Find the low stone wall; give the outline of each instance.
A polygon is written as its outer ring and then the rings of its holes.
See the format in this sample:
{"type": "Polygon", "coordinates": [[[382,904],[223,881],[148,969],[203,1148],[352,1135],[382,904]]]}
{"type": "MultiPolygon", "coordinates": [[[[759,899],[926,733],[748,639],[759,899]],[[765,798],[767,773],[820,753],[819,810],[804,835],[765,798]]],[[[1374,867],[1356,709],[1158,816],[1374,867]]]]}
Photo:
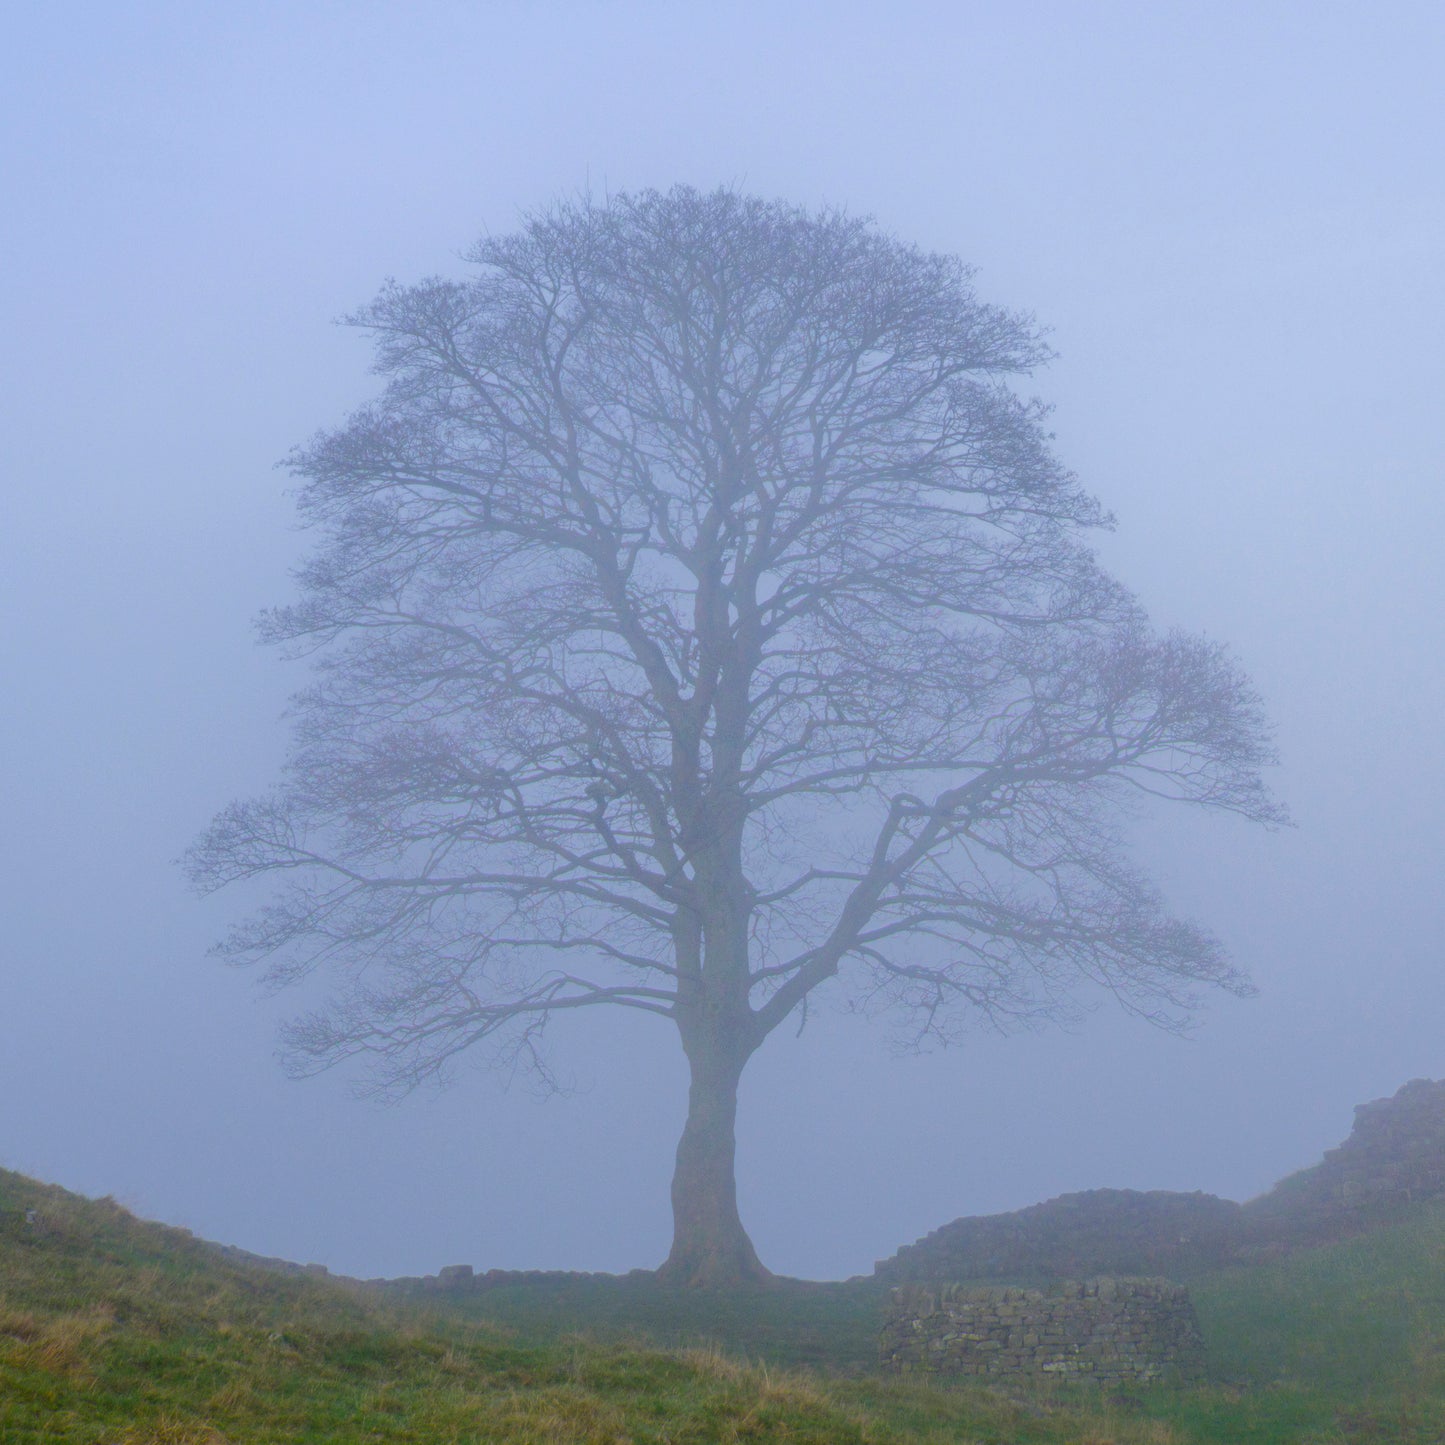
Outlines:
{"type": "Polygon", "coordinates": [[[1187,1289],[1165,1279],[1107,1278],[1059,1283],[1048,1290],[952,1285],[907,1285],[895,1288],[880,1339],[882,1368],[894,1371],[1077,1380],[1109,1385],[1155,1381],[1199,1380],[1204,1370],[1204,1347],[1187,1289]]]}
{"type": "Polygon", "coordinates": [[[622,1275],[599,1272],[551,1270],[506,1270],[493,1268],[485,1271],[475,1271],[472,1265],[443,1266],[437,1275],[410,1277],[368,1282],[387,1286],[394,1289],[411,1292],[473,1293],[513,1286],[544,1286],[560,1288],[597,1281],[613,1281],[648,1275],[650,1271],[638,1269],[622,1275]]]}

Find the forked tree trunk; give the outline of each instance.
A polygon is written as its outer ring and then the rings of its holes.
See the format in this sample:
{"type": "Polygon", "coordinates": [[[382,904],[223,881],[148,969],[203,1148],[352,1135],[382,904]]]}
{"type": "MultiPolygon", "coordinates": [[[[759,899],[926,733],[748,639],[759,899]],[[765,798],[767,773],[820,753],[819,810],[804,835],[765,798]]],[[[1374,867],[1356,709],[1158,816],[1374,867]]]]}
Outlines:
{"type": "Polygon", "coordinates": [[[738,1215],[735,1178],[735,1129],[738,1083],[748,1055],[719,1057],[711,1050],[689,1051],[691,1074],[688,1117],[679,1143],[671,1192],[674,1218],[674,1239],[670,1254],[658,1273],[660,1280],[695,1287],[731,1286],[770,1280],[772,1275],[760,1262],[738,1215]]]}

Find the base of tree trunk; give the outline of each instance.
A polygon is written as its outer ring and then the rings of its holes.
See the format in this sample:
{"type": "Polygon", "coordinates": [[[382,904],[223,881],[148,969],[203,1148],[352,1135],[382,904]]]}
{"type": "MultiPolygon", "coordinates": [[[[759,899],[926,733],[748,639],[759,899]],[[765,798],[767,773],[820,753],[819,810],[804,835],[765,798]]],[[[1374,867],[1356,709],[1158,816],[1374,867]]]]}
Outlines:
{"type": "Polygon", "coordinates": [[[658,1281],[666,1284],[701,1289],[724,1288],[771,1283],[776,1278],[759,1260],[749,1241],[744,1236],[740,1245],[703,1247],[680,1250],[676,1247],[655,1273],[658,1281]]]}
{"type": "Polygon", "coordinates": [[[674,1226],[672,1250],[657,1274],[662,1282],[694,1288],[724,1288],[768,1282],[774,1276],[761,1264],[738,1214],[735,1177],[735,1125],[739,1081],[748,1051],[698,1047],[688,1052],[691,1068],[688,1116],[679,1142],[671,1191],[674,1226]]]}

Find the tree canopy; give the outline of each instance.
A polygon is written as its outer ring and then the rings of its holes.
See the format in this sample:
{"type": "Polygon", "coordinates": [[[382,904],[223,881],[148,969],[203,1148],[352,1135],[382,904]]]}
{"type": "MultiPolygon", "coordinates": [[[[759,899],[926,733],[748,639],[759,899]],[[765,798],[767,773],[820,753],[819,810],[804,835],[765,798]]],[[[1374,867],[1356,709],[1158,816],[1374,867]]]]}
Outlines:
{"type": "Polygon", "coordinates": [[[294,454],[302,515],[319,536],[294,603],[265,616],[263,636],[311,656],[315,682],[296,699],[293,760],[275,794],[225,809],[189,855],[199,887],[283,873],[273,901],[221,945],[228,957],[265,960],[278,982],[325,970],[335,1001],[291,1027],[292,1062],[301,1072],[363,1054],[378,1088],[409,1088],[480,1045],[545,1069],[542,1032],[559,1011],[628,1007],[675,1025],[691,1067],[690,1105],[674,1178],[671,1277],[702,1283],[765,1275],[737,1216],[733,1178],[736,1083],[762,1039],[830,982],[892,1009],[914,1039],[1059,1016],[1098,989],[1157,1022],[1181,1020],[1203,986],[1246,987],[1211,934],[1170,914],[1123,847],[1131,801],[1160,798],[1270,821],[1279,816],[1259,776],[1270,752],[1258,698],[1221,646],[1186,635],[1155,636],[1134,598],[1099,568],[1087,537],[1109,519],[1050,451],[1044,408],[1008,385],[1049,357],[1033,320],[979,301],[968,266],[900,243],[863,218],[683,188],[558,206],[471,250],[472,276],[391,285],[349,321],[375,337],[380,397],[294,454]]]}

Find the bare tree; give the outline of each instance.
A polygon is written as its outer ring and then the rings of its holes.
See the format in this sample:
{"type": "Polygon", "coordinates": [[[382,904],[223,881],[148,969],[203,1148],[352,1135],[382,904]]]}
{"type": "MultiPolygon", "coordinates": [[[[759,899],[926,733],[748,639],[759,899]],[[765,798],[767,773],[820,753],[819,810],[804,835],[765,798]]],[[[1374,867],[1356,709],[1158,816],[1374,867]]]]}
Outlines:
{"type": "Polygon", "coordinates": [[[762,1040],[838,976],[870,1002],[897,1006],[916,1039],[1059,1016],[1091,985],[1162,1023],[1182,1019],[1200,984],[1247,988],[1208,933],[1172,918],[1121,854],[1122,808],[1147,794],[1271,821],[1277,813],[1258,777],[1268,751],[1256,695],[1217,646],[1185,636],[1151,636],[1134,600],[1098,569],[1083,535],[1108,520],[1049,452],[1041,408],[1005,386],[1048,356],[1032,320],[980,303],[960,262],[910,248],[859,219],[683,188],[559,207],[470,252],[475,278],[389,286],[350,322],[375,334],[382,397],[293,456],[303,514],[323,541],[300,575],[302,600],[263,619],[264,637],[315,656],[315,684],[298,698],[295,758],[275,796],[226,808],[189,855],[201,888],[282,871],[289,884],[220,951],[269,963],[275,981],[333,970],[338,1001],[289,1031],[298,1072],[367,1054],[378,1088],[409,1088],[481,1043],[533,1064],[547,1021],[564,1010],[628,1007],[676,1027],[692,1073],[672,1192],[676,1233],[664,1276],[708,1284],[766,1276],[738,1216],[733,1172],[739,1075],[762,1040]]]}

